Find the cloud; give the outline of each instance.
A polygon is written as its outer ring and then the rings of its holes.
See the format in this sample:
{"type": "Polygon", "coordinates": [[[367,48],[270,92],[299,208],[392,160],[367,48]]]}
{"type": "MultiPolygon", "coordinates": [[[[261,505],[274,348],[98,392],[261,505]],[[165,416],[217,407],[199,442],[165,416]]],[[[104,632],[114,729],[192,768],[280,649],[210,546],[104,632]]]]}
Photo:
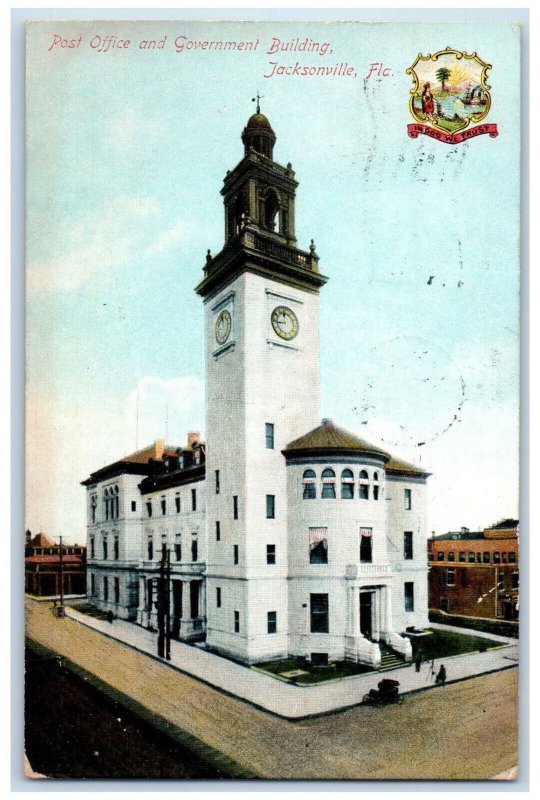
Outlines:
{"type": "MultiPolygon", "coordinates": [[[[57,231],[56,240],[63,245],[56,256],[45,260],[35,260],[28,262],[26,288],[28,298],[48,292],[73,291],[88,283],[107,283],[122,267],[136,259],[139,261],[157,252],[162,253],[182,243],[192,227],[192,223],[180,217],[163,230],[163,212],[155,198],[121,195],[111,199],[98,211],[77,222],[70,219],[65,219],[61,230],[57,231]]],[[[42,240],[48,239],[45,232],[42,240]]]]}
{"type": "Polygon", "coordinates": [[[162,140],[166,130],[165,126],[160,122],[150,119],[144,114],[139,113],[132,107],[125,107],[113,114],[106,131],[105,140],[120,154],[124,156],[135,155],[138,143],[143,143],[147,147],[149,140],[156,139],[162,140]]]}
{"type": "Polygon", "coordinates": [[[105,398],[94,404],[74,403],[72,399],[49,400],[29,393],[26,405],[26,525],[35,533],[42,530],[52,536],[63,535],[70,541],[84,541],[86,528],[84,491],[79,482],[92,472],[161,438],[167,438],[169,445],[185,445],[188,430],[203,431],[204,415],[204,386],[196,376],[186,376],[169,380],[147,375],[123,399],[105,398]]]}

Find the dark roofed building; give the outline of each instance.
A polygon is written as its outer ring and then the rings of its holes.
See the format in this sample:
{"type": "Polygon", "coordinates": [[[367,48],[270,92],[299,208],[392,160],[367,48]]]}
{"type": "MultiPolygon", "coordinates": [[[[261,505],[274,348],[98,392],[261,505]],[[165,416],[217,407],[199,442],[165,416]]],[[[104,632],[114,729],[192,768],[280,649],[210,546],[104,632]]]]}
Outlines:
{"type": "Polygon", "coordinates": [[[57,596],[61,594],[62,578],[64,595],[84,595],[86,591],[86,547],[78,544],[56,544],[42,532],[31,538],[31,532],[27,530],[25,549],[25,592],[38,596],[57,596]]]}

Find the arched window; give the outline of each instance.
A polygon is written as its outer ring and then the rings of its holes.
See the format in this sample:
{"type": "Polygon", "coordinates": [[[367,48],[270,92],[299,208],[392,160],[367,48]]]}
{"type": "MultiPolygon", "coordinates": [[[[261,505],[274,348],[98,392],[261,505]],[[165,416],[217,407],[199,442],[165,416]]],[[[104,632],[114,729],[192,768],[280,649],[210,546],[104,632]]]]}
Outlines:
{"type": "Polygon", "coordinates": [[[373,475],[373,500],[377,501],[378,499],[379,501],[379,486],[378,482],[379,478],[378,476],[378,472],[374,472],[373,475]]]}
{"type": "Polygon", "coordinates": [[[352,470],[348,469],[344,469],[341,474],[341,499],[354,499],[354,476],[352,470]]]}
{"type": "Polygon", "coordinates": [[[275,230],[276,220],[279,210],[279,200],[275,191],[269,190],[266,195],[264,206],[264,226],[270,230],[275,230]]]}
{"type": "Polygon", "coordinates": [[[359,495],[360,499],[369,499],[369,479],[368,474],[366,470],[361,470],[359,478],[359,495]]]}
{"type": "Polygon", "coordinates": [[[335,480],[335,473],[331,468],[326,468],[322,473],[322,492],[321,497],[324,499],[336,499],[335,480]]]}
{"type": "Polygon", "coordinates": [[[114,496],[112,500],[113,511],[112,515],[115,519],[119,517],[119,489],[117,484],[114,488],[114,496]]]}
{"type": "Polygon", "coordinates": [[[303,474],[303,499],[316,499],[316,475],[315,471],[311,469],[306,469],[303,474]]]}
{"type": "Polygon", "coordinates": [[[104,512],[105,520],[109,520],[109,493],[108,489],[105,489],[104,494],[104,512]]]}

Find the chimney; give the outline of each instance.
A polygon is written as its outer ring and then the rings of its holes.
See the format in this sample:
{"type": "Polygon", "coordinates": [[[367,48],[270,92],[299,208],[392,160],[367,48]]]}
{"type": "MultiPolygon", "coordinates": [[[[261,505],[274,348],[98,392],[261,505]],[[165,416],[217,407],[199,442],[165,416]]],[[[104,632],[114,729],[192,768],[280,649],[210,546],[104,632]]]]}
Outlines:
{"type": "Polygon", "coordinates": [[[192,431],[188,433],[187,440],[187,444],[188,448],[192,448],[199,443],[200,439],[200,433],[198,432],[192,431]]]}
{"type": "Polygon", "coordinates": [[[165,447],[165,439],[160,439],[155,441],[154,448],[154,458],[158,460],[162,458],[165,447]]]}

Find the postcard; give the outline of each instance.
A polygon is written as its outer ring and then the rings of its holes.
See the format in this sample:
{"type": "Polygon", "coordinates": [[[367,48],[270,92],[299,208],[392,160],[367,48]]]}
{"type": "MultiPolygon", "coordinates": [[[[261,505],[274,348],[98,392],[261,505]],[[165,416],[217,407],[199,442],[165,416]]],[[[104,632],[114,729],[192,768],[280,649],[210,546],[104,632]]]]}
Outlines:
{"type": "Polygon", "coordinates": [[[25,568],[26,662],[25,744],[27,777],[306,780],[512,780],[518,776],[519,538],[520,28],[512,22],[132,21],[29,21],[26,45],[26,473],[25,568]]]}

